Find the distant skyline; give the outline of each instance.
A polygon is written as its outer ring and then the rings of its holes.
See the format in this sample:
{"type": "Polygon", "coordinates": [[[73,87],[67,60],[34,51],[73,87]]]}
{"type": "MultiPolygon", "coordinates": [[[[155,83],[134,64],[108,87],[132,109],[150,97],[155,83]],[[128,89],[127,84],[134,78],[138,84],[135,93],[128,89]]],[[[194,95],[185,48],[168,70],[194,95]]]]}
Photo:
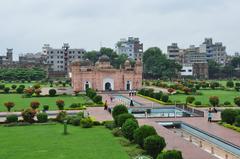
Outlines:
{"type": "Polygon", "coordinates": [[[0,2],[0,15],[1,23],[0,28],[1,32],[0,41],[0,55],[5,54],[7,48],[14,48],[14,60],[18,59],[18,55],[24,53],[34,53],[40,51],[43,45],[47,43],[56,48],[61,47],[63,43],[69,43],[71,48],[83,48],[87,50],[98,50],[100,46],[114,48],[116,42],[122,38],[126,38],[130,36],[139,37],[144,46],[144,50],[150,47],[157,46],[166,52],[167,46],[174,42],[178,43],[180,48],[185,48],[192,44],[197,46],[203,42],[204,38],[212,37],[214,42],[222,42],[227,48],[227,53],[232,54],[235,52],[240,52],[240,42],[238,39],[240,35],[240,21],[239,14],[240,0],[199,0],[195,1],[189,0],[123,0],[119,1],[107,0],[50,0],[43,0],[39,1],[29,0],[10,0],[0,2]]]}

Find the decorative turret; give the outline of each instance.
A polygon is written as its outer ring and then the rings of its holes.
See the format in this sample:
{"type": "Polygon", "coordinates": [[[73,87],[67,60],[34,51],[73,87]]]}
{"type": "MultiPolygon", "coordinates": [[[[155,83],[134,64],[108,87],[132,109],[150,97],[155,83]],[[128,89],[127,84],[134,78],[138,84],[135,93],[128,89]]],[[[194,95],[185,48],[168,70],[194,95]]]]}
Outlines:
{"type": "Polygon", "coordinates": [[[131,69],[131,64],[129,60],[126,60],[124,64],[124,68],[127,70],[131,69]]]}

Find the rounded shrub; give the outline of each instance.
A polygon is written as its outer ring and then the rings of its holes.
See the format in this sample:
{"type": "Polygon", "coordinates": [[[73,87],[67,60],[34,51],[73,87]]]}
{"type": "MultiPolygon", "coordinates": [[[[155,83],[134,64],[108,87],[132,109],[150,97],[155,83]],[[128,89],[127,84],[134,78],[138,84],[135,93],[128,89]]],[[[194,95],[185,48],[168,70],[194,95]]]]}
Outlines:
{"type": "Polygon", "coordinates": [[[20,94],[24,92],[24,88],[20,87],[19,86],[16,90],[16,92],[20,94]]]}
{"type": "Polygon", "coordinates": [[[10,123],[15,122],[19,121],[18,120],[18,116],[15,114],[10,114],[12,115],[7,115],[6,118],[6,122],[10,123]]]}
{"type": "Polygon", "coordinates": [[[173,150],[168,150],[164,152],[159,154],[157,158],[158,159],[183,159],[181,151],[173,150]]]}
{"type": "Polygon", "coordinates": [[[4,93],[9,93],[10,89],[9,87],[5,87],[4,89],[4,93]]]}
{"type": "Polygon", "coordinates": [[[44,123],[48,121],[48,114],[46,113],[39,113],[38,112],[37,117],[38,122],[43,123],[44,123]]]}
{"type": "Polygon", "coordinates": [[[79,126],[82,118],[78,116],[76,116],[72,118],[71,123],[71,124],[75,126],[79,126]]]}
{"type": "Polygon", "coordinates": [[[240,106],[240,96],[234,98],[234,103],[238,106],[240,106]]]}
{"type": "Polygon", "coordinates": [[[227,106],[231,105],[231,102],[227,101],[226,102],[225,100],[224,105],[227,106]]]}
{"type": "Polygon", "coordinates": [[[55,89],[50,89],[49,91],[49,95],[50,97],[54,97],[56,94],[57,93],[55,89]]]}
{"type": "Polygon", "coordinates": [[[195,101],[195,103],[193,103],[197,106],[198,106],[202,105],[201,101],[195,101]]]}
{"type": "Polygon", "coordinates": [[[226,86],[230,88],[233,88],[234,86],[234,82],[232,81],[227,81],[226,86]]]}
{"type": "Polygon", "coordinates": [[[81,119],[81,127],[84,128],[91,128],[93,125],[93,121],[89,118],[85,118],[81,119]]]}
{"type": "Polygon", "coordinates": [[[163,92],[161,91],[157,93],[154,93],[154,98],[158,100],[161,100],[161,98],[163,94],[163,92]]]}
{"type": "Polygon", "coordinates": [[[17,85],[12,85],[11,87],[14,91],[17,87],[17,85]]]}
{"type": "Polygon", "coordinates": [[[104,121],[103,124],[105,127],[111,130],[115,128],[116,126],[114,121],[104,121]]]}
{"type": "Polygon", "coordinates": [[[198,84],[196,85],[195,86],[196,90],[199,90],[201,86],[198,84]]]}
{"type": "Polygon", "coordinates": [[[49,105],[43,105],[43,111],[48,111],[49,109],[49,105]]]}
{"type": "Polygon", "coordinates": [[[164,102],[168,102],[169,98],[169,96],[165,94],[161,96],[163,97],[160,99],[164,102]]]}
{"type": "Polygon", "coordinates": [[[39,108],[40,104],[41,103],[37,101],[33,101],[30,103],[30,107],[35,110],[35,109],[39,108]]]}
{"type": "Polygon", "coordinates": [[[139,126],[137,122],[138,121],[133,119],[129,118],[131,119],[127,119],[122,126],[122,132],[124,137],[131,141],[135,138],[133,138],[134,132],[138,127],[139,129],[139,126]]]}
{"type": "Polygon", "coordinates": [[[233,124],[235,122],[235,118],[238,114],[238,112],[236,110],[232,109],[226,109],[221,112],[221,116],[222,122],[225,122],[229,124],[233,124]]]}
{"type": "Polygon", "coordinates": [[[210,96],[209,99],[210,104],[213,106],[218,106],[219,102],[219,97],[217,96],[210,96]]]}
{"type": "Polygon", "coordinates": [[[96,95],[93,99],[94,102],[98,104],[102,103],[102,96],[98,95],[96,95]]]}
{"type": "Polygon", "coordinates": [[[115,128],[112,130],[112,134],[116,137],[118,137],[123,136],[122,130],[119,128],[115,128]]]}
{"type": "Polygon", "coordinates": [[[0,90],[4,90],[5,86],[4,84],[0,84],[0,90]]]}
{"type": "Polygon", "coordinates": [[[113,108],[112,113],[113,118],[116,119],[117,116],[121,114],[128,113],[128,110],[126,106],[121,104],[119,105],[117,105],[113,108]]]}
{"type": "Polygon", "coordinates": [[[58,113],[56,117],[56,121],[61,122],[62,123],[67,117],[67,113],[64,111],[62,111],[58,113]]]}
{"type": "Polygon", "coordinates": [[[4,105],[7,109],[9,113],[11,110],[15,105],[15,103],[11,102],[5,102],[4,105]]]}
{"type": "Polygon", "coordinates": [[[122,114],[121,114],[116,117],[116,124],[118,127],[122,127],[122,126],[125,122],[127,119],[135,119],[135,118],[132,114],[126,113],[122,114]]]}
{"type": "Polygon", "coordinates": [[[194,96],[187,96],[186,101],[186,103],[190,103],[190,104],[194,102],[195,98],[194,96]]]}
{"type": "Polygon", "coordinates": [[[235,119],[235,125],[239,127],[240,127],[240,114],[236,116],[235,119]]]}
{"type": "Polygon", "coordinates": [[[139,144],[143,149],[144,142],[144,139],[149,136],[154,135],[158,134],[157,133],[154,127],[146,125],[144,125],[140,127],[134,131],[134,139],[135,143],[139,144]]]}
{"type": "Polygon", "coordinates": [[[36,114],[36,111],[30,108],[26,109],[22,112],[22,117],[25,122],[33,123],[34,122],[34,118],[36,114]]]}
{"type": "Polygon", "coordinates": [[[57,99],[56,104],[59,110],[63,110],[64,108],[65,103],[64,102],[63,100],[58,100],[57,99]]]}
{"type": "Polygon", "coordinates": [[[152,135],[147,137],[144,139],[144,149],[146,150],[147,154],[151,156],[155,159],[159,153],[163,150],[166,145],[166,143],[163,137],[156,135],[152,135]]]}

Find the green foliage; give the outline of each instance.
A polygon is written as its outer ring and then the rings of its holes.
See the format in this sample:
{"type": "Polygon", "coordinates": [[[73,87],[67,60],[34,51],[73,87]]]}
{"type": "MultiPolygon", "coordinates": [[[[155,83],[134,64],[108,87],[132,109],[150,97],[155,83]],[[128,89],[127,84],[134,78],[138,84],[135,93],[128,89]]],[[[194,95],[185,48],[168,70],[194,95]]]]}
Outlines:
{"type": "Polygon", "coordinates": [[[81,119],[81,127],[84,128],[91,128],[93,125],[93,121],[89,118],[85,118],[81,119]]]}
{"type": "Polygon", "coordinates": [[[122,128],[123,136],[129,140],[131,141],[135,138],[133,138],[134,132],[137,128],[139,128],[137,120],[134,120],[130,118],[131,119],[127,119],[122,126],[122,128]]]}
{"type": "Polygon", "coordinates": [[[116,125],[114,121],[104,121],[103,124],[105,127],[111,130],[116,127],[116,125]]]}
{"type": "Polygon", "coordinates": [[[64,108],[65,102],[62,100],[58,100],[57,99],[56,104],[59,110],[63,110],[64,108]]]}
{"type": "Polygon", "coordinates": [[[235,119],[235,125],[239,127],[240,127],[240,114],[236,116],[235,119]]]}
{"type": "Polygon", "coordinates": [[[58,113],[56,117],[56,121],[61,122],[62,123],[67,117],[67,113],[64,111],[62,111],[58,113]]]}
{"type": "Polygon", "coordinates": [[[96,126],[100,126],[102,124],[98,121],[93,121],[93,125],[96,126]]]}
{"type": "Polygon", "coordinates": [[[160,136],[156,135],[152,135],[147,137],[144,139],[144,149],[146,150],[147,154],[151,156],[155,159],[159,153],[163,150],[166,145],[164,138],[160,136]]]}
{"type": "Polygon", "coordinates": [[[240,106],[240,96],[234,98],[234,103],[238,106],[240,106]]]}
{"type": "Polygon", "coordinates": [[[9,87],[5,87],[4,90],[5,93],[9,93],[10,89],[9,87]]]}
{"type": "Polygon", "coordinates": [[[94,102],[98,104],[101,104],[102,102],[102,96],[98,95],[96,95],[93,99],[94,102]]]}
{"type": "Polygon", "coordinates": [[[135,118],[132,114],[126,113],[122,114],[121,114],[116,117],[116,124],[118,127],[122,127],[122,126],[125,122],[127,119],[135,119],[135,118]]]}
{"type": "Polygon", "coordinates": [[[163,96],[162,94],[162,99],[160,99],[164,102],[168,102],[169,98],[169,96],[165,94],[163,96]]]}
{"type": "Polygon", "coordinates": [[[14,91],[17,87],[17,85],[12,85],[11,87],[14,91]]]}
{"type": "Polygon", "coordinates": [[[219,98],[216,96],[211,96],[210,98],[209,96],[209,101],[212,106],[218,106],[219,104],[219,98]]]}
{"type": "Polygon", "coordinates": [[[43,111],[48,111],[49,109],[49,105],[43,105],[43,111]]]}
{"type": "Polygon", "coordinates": [[[238,111],[233,109],[226,109],[221,112],[221,116],[222,122],[225,122],[229,124],[233,124],[235,121],[236,116],[238,115],[238,111]]]}
{"type": "Polygon", "coordinates": [[[154,127],[146,125],[144,125],[140,127],[134,131],[134,139],[135,143],[139,144],[143,149],[144,143],[144,139],[149,136],[154,135],[158,134],[157,133],[154,127]]]}
{"type": "Polygon", "coordinates": [[[123,135],[121,128],[117,127],[118,128],[114,128],[112,131],[112,134],[116,137],[124,136],[123,135]]]}
{"type": "Polygon", "coordinates": [[[121,114],[128,113],[128,110],[126,106],[121,104],[119,105],[117,105],[113,108],[112,113],[113,118],[116,120],[116,117],[121,114]]]}
{"type": "Polygon", "coordinates": [[[49,91],[49,95],[50,97],[54,97],[56,95],[57,91],[54,89],[50,89],[49,91]]]}
{"type": "Polygon", "coordinates": [[[0,84],[0,90],[4,90],[5,86],[4,84],[0,84]]]}
{"type": "Polygon", "coordinates": [[[30,108],[26,109],[22,112],[22,117],[25,122],[33,123],[34,122],[34,118],[36,114],[36,111],[30,108]]]}
{"type": "Polygon", "coordinates": [[[90,98],[92,99],[97,95],[96,91],[91,88],[88,88],[86,91],[86,95],[90,98]]]}
{"type": "Polygon", "coordinates": [[[35,109],[39,108],[40,104],[38,101],[33,101],[30,103],[30,107],[35,110],[35,109]]]}
{"type": "Polygon", "coordinates": [[[44,123],[48,121],[48,114],[46,113],[39,113],[38,112],[37,117],[38,122],[43,123],[44,123]]]}
{"type": "Polygon", "coordinates": [[[234,82],[232,81],[227,81],[226,86],[230,88],[233,88],[234,86],[234,82]]]}
{"type": "Polygon", "coordinates": [[[15,114],[9,114],[11,115],[7,115],[6,118],[6,122],[10,123],[15,122],[19,121],[18,120],[18,116],[15,114]]]}
{"type": "Polygon", "coordinates": [[[17,93],[22,94],[24,92],[24,88],[22,87],[18,87],[16,90],[17,93]]]}
{"type": "Polygon", "coordinates": [[[70,122],[71,124],[75,126],[79,126],[81,122],[82,118],[79,116],[73,116],[70,122]]]}
{"type": "Polygon", "coordinates": [[[5,102],[4,105],[7,109],[9,113],[11,110],[15,105],[15,103],[11,102],[5,102]]]}
{"type": "Polygon", "coordinates": [[[224,105],[227,106],[231,105],[231,102],[227,101],[226,102],[225,100],[224,105]]]}
{"type": "Polygon", "coordinates": [[[164,152],[159,154],[157,158],[158,159],[183,159],[181,151],[173,150],[168,150],[164,152]]]}
{"type": "Polygon", "coordinates": [[[195,101],[195,103],[193,103],[197,106],[198,106],[202,105],[201,101],[195,101]]]}
{"type": "Polygon", "coordinates": [[[194,102],[195,98],[194,96],[187,96],[186,101],[186,103],[190,103],[190,104],[194,102]]]}

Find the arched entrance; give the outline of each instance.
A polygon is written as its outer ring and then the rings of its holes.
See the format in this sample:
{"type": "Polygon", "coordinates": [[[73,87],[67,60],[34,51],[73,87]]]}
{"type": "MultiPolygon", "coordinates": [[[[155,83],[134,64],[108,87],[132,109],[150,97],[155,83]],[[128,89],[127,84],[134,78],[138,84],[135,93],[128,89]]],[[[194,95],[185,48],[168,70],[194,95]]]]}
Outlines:
{"type": "Polygon", "coordinates": [[[89,88],[91,88],[91,82],[87,81],[86,80],[83,84],[83,89],[86,90],[89,88]]]}
{"type": "Polygon", "coordinates": [[[127,82],[126,89],[129,91],[131,88],[130,82],[128,80],[127,82]]]}
{"type": "Polygon", "coordinates": [[[105,90],[107,91],[111,91],[112,90],[111,85],[111,83],[107,82],[105,84],[105,90]]]}
{"type": "Polygon", "coordinates": [[[87,82],[85,85],[85,90],[87,90],[89,88],[89,84],[87,82]]]}

